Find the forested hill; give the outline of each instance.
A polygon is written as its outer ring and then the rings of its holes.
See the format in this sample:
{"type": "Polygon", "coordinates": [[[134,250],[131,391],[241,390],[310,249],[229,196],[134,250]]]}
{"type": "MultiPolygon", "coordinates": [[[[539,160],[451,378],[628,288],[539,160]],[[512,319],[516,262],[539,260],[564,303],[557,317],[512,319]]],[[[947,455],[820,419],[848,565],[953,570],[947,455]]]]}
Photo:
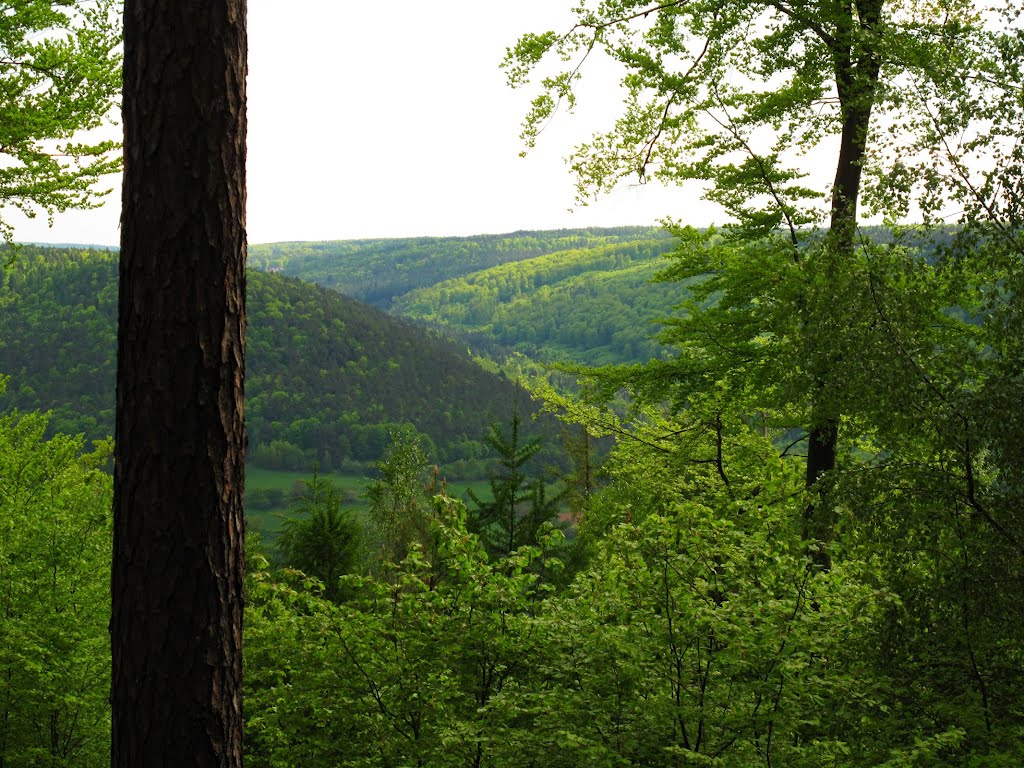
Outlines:
{"type": "Polygon", "coordinates": [[[669,239],[669,235],[658,227],[621,227],[617,228],[544,231],[523,231],[507,234],[460,237],[434,237],[316,242],[297,242],[249,245],[249,262],[252,267],[266,271],[277,271],[325,286],[386,309],[395,297],[413,290],[511,262],[517,262],[560,251],[581,250],[607,245],[653,239],[669,239]]]}
{"type": "Polygon", "coordinates": [[[670,315],[674,307],[688,297],[685,287],[672,283],[653,283],[655,274],[666,266],[663,256],[676,245],[672,239],[656,238],[567,250],[503,265],[419,289],[395,299],[393,313],[429,323],[457,336],[482,337],[540,360],[580,362],[591,365],[639,362],[661,355],[662,347],[655,339],[658,321],[670,315]]]}
{"type": "Polygon", "coordinates": [[[654,339],[657,321],[671,314],[674,307],[688,296],[678,285],[651,284],[652,276],[665,265],[663,258],[677,243],[665,230],[648,227],[626,227],[614,229],[565,230],[465,237],[270,244],[249,246],[251,267],[289,274],[380,305],[393,313],[436,327],[448,335],[466,341],[481,354],[500,358],[510,349],[543,361],[572,361],[594,365],[642,361],[661,355],[662,348],[654,339]]]}
{"type": "MultiPolygon", "coordinates": [[[[656,338],[663,319],[680,315],[679,306],[690,299],[687,282],[654,282],[655,276],[685,254],[677,251],[679,244],[665,229],[628,227],[613,229],[566,230],[455,238],[432,238],[251,245],[250,264],[256,268],[279,271],[375,302],[392,313],[430,326],[471,346],[477,354],[501,360],[511,350],[543,362],[565,362],[597,365],[639,363],[668,354],[656,338]]],[[[951,229],[930,230],[927,242],[914,244],[925,255],[950,237],[951,229]]],[[[860,234],[879,243],[891,242],[894,234],[882,227],[864,227],[860,234]]]]}
{"type": "MultiPolygon", "coordinates": [[[[379,459],[394,424],[410,421],[436,446],[436,458],[452,474],[481,471],[471,464],[487,453],[481,439],[490,423],[509,421],[516,394],[515,385],[480,368],[447,340],[338,293],[283,276],[252,271],[249,280],[249,324],[246,390],[251,459],[260,466],[306,468],[315,457],[324,469],[350,466],[379,459]]],[[[47,409],[54,411],[50,429],[97,439],[112,434],[116,344],[117,254],[103,250],[49,249],[25,246],[14,265],[0,273],[0,374],[12,377],[0,408],[47,409]]]]}

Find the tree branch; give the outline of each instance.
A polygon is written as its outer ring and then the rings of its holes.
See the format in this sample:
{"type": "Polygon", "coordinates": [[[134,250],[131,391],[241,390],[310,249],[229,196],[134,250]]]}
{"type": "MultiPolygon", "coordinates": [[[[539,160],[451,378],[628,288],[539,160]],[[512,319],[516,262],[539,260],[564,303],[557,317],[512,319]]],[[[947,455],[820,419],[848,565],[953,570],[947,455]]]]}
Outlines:
{"type": "Polygon", "coordinates": [[[683,6],[688,4],[689,0],[675,0],[672,2],[668,2],[652,6],[645,10],[637,12],[633,14],[612,18],[600,23],[591,24],[580,22],[575,25],[568,34],[582,28],[592,30],[596,33],[613,26],[626,23],[641,18],[645,18],[652,13],[656,13],[670,8],[683,6]]]}
{"type": "Polygon", "coordinates": [[[757,153],[753,149],[739,131],[724,102],[719,95],[717,89],[712,88],[712,93],[726,117],[725,123],[707,109],[705,113],[733,138],[756,164],[761,178],[769,195],[774,201],[786,222],[795,261],[799,262],[799,242],[797,228],[789,212],[772,180],[763,158],[757,153]]]}

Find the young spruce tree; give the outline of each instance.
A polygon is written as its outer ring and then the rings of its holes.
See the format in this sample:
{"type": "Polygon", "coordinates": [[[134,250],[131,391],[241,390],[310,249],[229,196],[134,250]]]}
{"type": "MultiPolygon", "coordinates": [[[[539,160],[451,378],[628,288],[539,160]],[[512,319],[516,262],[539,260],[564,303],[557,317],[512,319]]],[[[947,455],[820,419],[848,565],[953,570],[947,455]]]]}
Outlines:
{"type": "Polygon", "coordinates": [[[536,533],[543,523],[553,520],[557,514],[558,498],[547,498],[543,477],[531,477],[526,467],[542,448],[542,437],[535,436],[524,441],[521,431],[521,418],[517,407],[513,412],[508,437],[498,424],[493,424],[484,439],[497,455],[498,469],[490,474],[491,501],[484,501],[470,489],[469,494],[475,508],[469,512],[469,529],[478,534],[492,556],[505,557],[521,546],[535,543],[536,533]]]}

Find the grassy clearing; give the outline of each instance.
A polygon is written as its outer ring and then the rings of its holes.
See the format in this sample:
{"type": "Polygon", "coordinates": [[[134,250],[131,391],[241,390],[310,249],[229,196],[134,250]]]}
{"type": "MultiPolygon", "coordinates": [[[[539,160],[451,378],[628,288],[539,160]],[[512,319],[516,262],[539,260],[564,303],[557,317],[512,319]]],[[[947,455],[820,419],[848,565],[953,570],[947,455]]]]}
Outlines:
{"type": "MultiPolygon", "coordinates": [[[[274,488],[280,488],[290,493],[298,481],[308,481],[312,476],[312,471],[287,471],[271,470],[249,466],[246,469],[246,487],[255,490],[262,490],[274,488]]],[[[367,483],[367,479],[357,475],[334,473],[327,473],[320,476],[331,480],[335,486],[344,491],[352,490],[361,493],[367,483]]]]}
{"type": "MultiPolygon", "coordinates": [[[[246,471],[246,488],[252,490],[281,489],[289,500],[299,489],[299,484],[311,479],[313,471],[284,471],[263,469],[249,466],[246,471]]],[[[291,516],[290,508],[287,503],[282,506],[262,509],[246,508],[246,517],[250,528],[258,531],[268,543],[275,538],[284,520],[291,516]]],[[[341,491],[346,506],[360,510],[365,506],[363,495],[371,478],[359,475],[336,473],[326,473],[321,476],[329,480],[341,491]]],[[[482,499],[490,499],[490,487],[487,480],[464,480],[447,483],[448,495],[457,498],[467,498],[467,490],[471,488],[482,499]]]]}

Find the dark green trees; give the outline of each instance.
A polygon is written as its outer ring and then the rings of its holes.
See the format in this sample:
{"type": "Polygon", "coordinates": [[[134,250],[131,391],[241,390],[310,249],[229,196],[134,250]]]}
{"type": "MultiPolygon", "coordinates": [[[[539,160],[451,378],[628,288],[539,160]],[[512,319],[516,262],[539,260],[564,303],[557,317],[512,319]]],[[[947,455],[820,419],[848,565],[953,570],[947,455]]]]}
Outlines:
{"type": "Polygon", "coordinates": [[[536,543],[536,535],[542,524],[557,518],[559,498],[548,498],[543,477],[527,468],[542,446],[542,437],[536,436],[524,440],[521,431],[521,419],[517,408],[513,414],[507,438],[500,425],[494,423],[485,439],[496,454],[498,469],[490,473],[491,500],[483,501],[470,489],[470,496],[476,508],[469,515],[470,529],[479,535],[490,553],[495,556],[506,556],[521,546],[536,543]]]}
{"type": "Polygon", "coordinates": [[[341,576],[353,572],[360,563],[361,550],[358,527],[349,513],[342,508],[341,495],[332,483],[315,473],[304,492],[293,502],[292,511],[301,516],[286,520],[275,544],[284,563],[320,580],[324,586],[324,594],[330,600],[338,600],[341,594],[338,581],[341,576]]]}
{"type": "MultiPolygon", "coordinates": [[[[1018,656],[1024,612],[1018,589],[1024,537],[1014,500],[1021,499],[1018,410],[1020,358],[1017,293],[1022,267],[1020,188],[1019,6],[985,7],[957,0],[928,4],[875,0],[832,3],[703,1],[653,4],[621,0],[578,9],[577,25],[567,33],[527,36],[510,55],[512,80],[518,82],[550,52],[581,60],[600,47],[625,68],[625,112],[611,130],[580,146],[572,160],[584,193],[608,188],[630,173],[680,183],[701,182],[734,222],[708,234],[676,225],[682,244],[663,278],[684,283],[691,296],[660,335],[674,354],[641,367],[601,371],[588,394],[603,403],[628,388],[632,411],[609,491],[591,517],[600,532],[613,534],[654,510],[675,518],[681,539],[687,531],[677,512],[699,498],[715,528],[745,531],[785,507],[774,535],[806,550],[812,590],[859,569],[887,606],[858,637],[857,655],[831,648],[817,686],[822,692],[860,666],[859,691],[872,690],[874,711],[863,713],[880,735],[869,764],[896,764],[914,751],[937,764],[1018,762],[1021,716],[1011,703],[1022,679],[1018,656]],[[777,462],[791,489],[779,497],[764,474],[777,462]],[[663,482],[645,483],[621,483],[644,465],[663,482]],[[882,235],[862,227],[865,212],[887,217],[882,235]],[[829,178],[820,182],[808,173],[821,159],[828,152],[829,178]],[[798,465],[804,490],[791,486],[798,465]]],[[[579,72],[576,63],[547,79],[528,122],[527,137],[571,91],[579,72]]],[[[858,719],[840,715],[845,703],[833,697],[834,719],[795,727],[791,743],[830,742],[858,719]]],[[[762,760],[797,763],[765,749],[780,721],[761,721],[756,745],[762,760]]],[[[704,593],[719,617],[740,606],[729,589],[704,593]]],[[[729,572],[712,556],[706,579],[713,585],[729,572]]],[[[714,637],[706,636],[701,645],[714,655],[714,637]]]]}

